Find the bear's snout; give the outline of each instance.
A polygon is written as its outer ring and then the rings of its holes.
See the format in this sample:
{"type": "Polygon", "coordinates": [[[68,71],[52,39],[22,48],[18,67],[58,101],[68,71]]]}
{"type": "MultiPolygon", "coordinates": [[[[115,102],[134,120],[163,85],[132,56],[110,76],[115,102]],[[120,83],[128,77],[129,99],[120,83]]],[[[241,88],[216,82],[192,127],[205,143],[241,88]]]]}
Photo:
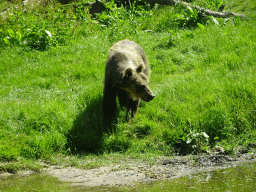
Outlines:
{"type": "Polygon", "coordinates": [[[155,95],[153,94],[148,96],[148,101],[146,102],[148,102],[154,99],[155,95]]]}
{"type": "Polygon", "coordinates": [[[151,92],[152,93],[148,94],[143,98],[142,99],[147,102],[149,102],[154,99],[155,95],[151,92]]]}

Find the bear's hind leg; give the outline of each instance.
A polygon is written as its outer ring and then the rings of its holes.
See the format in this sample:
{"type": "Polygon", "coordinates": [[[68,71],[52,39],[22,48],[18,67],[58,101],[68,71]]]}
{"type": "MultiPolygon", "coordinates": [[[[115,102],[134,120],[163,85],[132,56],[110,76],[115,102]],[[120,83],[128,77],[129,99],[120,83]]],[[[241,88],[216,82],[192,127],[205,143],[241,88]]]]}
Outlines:
{"type": "Polygon", "coordinates": [[[113,119],[115,119],[116,113],[116,107],[117,109],[116,103],[116,99],[117,93],[115,88],[110,88],[107,86],[105,86],[103,94],[103,98],[102,107],[105,121],[108,122],[112,122],[113,119]]]}

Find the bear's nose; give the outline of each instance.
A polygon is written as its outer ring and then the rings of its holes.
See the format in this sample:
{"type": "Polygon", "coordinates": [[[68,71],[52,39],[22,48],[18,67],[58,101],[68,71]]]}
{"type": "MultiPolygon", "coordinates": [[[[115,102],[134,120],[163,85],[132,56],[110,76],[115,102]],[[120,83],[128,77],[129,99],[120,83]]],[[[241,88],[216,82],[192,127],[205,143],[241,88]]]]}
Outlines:
{"type": "Polygon", "coordinates": [[[153,99],[155,96],[156,95],[152,94],[148,96],[147,101],[148,102],[152,100],[153,100],[153,99]]]}

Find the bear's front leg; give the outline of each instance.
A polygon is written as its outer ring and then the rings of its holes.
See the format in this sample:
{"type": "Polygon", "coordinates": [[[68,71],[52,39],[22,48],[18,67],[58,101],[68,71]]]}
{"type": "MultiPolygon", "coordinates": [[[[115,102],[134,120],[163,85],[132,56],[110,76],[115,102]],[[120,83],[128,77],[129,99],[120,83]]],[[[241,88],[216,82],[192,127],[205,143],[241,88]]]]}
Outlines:
{"type": "Polygon", "coordinates": [[[127,113],[126,118],[128,122],[129,120],[134,118],[134,116],[137,111],[140,101],[140,99],[133,100],[132,98],[129,98],[129,105],[127,109],[127,113]],[[131,111],[131,115],[129,119],[129,111],[131,111]]]}
{"type": "Polygon", "coordinates": [[[124,108],[128,109],[129,103],[129,93],[126,91],[122,89],[120,91],[119,89],[118,96],[118,100],[121,108],[123,111],[123,107],[124,108]]]}

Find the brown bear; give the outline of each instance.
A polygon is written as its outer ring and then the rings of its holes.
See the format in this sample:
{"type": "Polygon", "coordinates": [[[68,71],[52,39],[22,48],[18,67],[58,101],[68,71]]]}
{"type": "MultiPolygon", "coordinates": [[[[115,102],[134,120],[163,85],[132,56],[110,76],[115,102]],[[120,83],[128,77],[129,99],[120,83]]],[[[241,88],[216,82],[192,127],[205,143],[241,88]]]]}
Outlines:
{"type": "Polygon", "coordinates": [[[103,96],[103,103],[102,105],[104,116],[110,121],[115,117],[117,105],[116,102],[117,95],[121,109],[126,108],[127,112],[126,118],[129,120],[129,113],[131,110],[131,118],[133,118],[136,112],[141,99],[147,102],[151,101],[155,97],[149,87],[149,80],[150,70],[148,60],[142,47],[132,41],[128,40],[122,40],[113,45],[110,49],[108,53],[107,62],[106,60],[105,76],[103,96]]]}

